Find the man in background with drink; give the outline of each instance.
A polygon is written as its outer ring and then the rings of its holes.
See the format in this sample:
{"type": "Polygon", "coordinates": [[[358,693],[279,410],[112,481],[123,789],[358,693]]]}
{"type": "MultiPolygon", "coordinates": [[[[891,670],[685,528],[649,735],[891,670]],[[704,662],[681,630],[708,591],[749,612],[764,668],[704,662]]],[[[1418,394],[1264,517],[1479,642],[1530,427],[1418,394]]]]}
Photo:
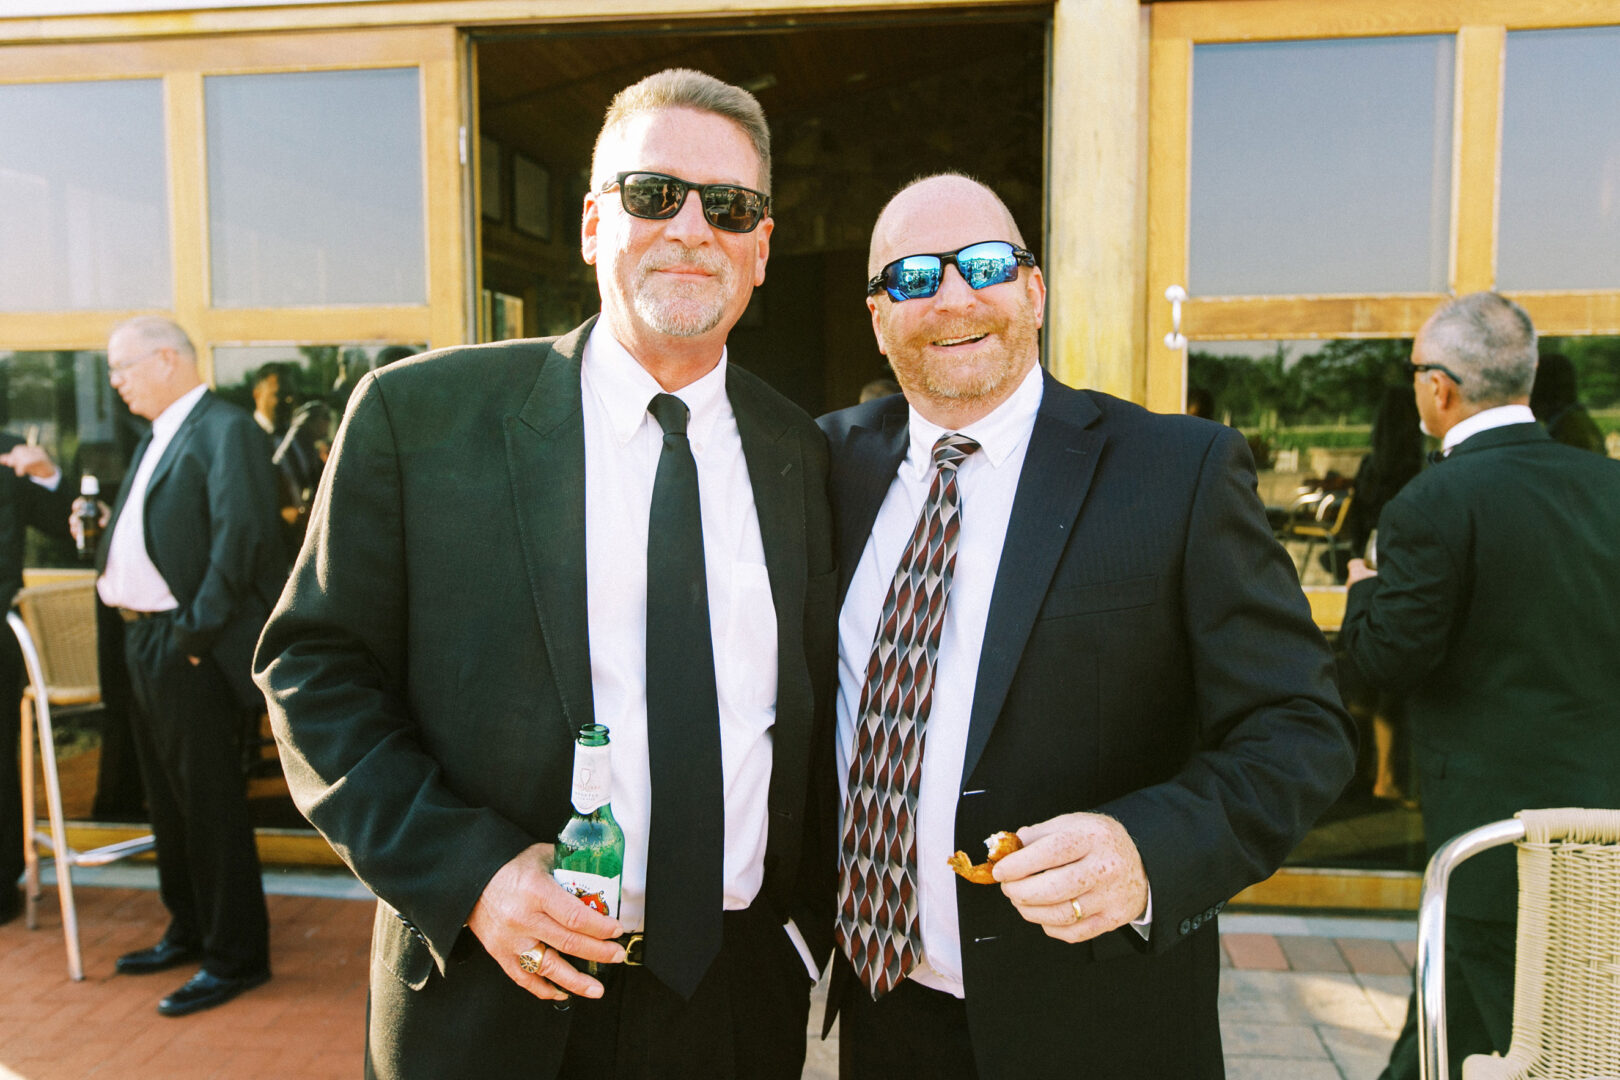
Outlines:
{"type": "MultiPolygon", "coordinates": [[[[48,536],[66,538],[72,497],[70,488],[62,483],[62,474],[43,448],[10,435],[0,433],[0,467],[10,471],[0,471],[0,611],[8,610],[17,592],[22,588],[26,530],[31,525],[48,536]]],[[[14,635],[8,626],[0,630],[0,924],[8,922],[24,909],[16,884],[24,868],[24,850],[18,841],[24,835],[19,766],[20,694],[27,676],[14,635]]]]}
{"type": "MultiPolygon", "coordinates": [[[[1442,440],[1443,458],[1405,485],[1384,507],[1378,521],[1377,570],[1353,559],[1341,642],[1350,660],[1371,684],[1406,697],[1428,854],[1461,832],[1537,807],[1620,808],[1620,666],[1620,463],[1553,441],[1528,404],[1538,365],[1536,332],[1526,311],[1497,293],[1473,293],[1444,304],[1420,328],[1407,366],[1423,430],[1442,440]]],[[[1507,1050],[1511,1033],[1517,886],[1513,851],[1505,848],[1468,859],[1452,877],[1447,908],[1447,1026],[1451,1072],[1458,1077],[1466,1055],[1507,1050]]],[[[1414,1080],[1419,1074],[1415,993],[1384,1078],[1414,1080]]]]}
{"type": "Polygon", "coordinates": [[[694,71],[653,74],[615,97],[596,145],[581,231],[583,257],[596,265],[603,313],[565,337],[445,351],[393,365],[360,381],[329,462],[304,549],[256,659],[297,803],[381,900],[373,942],[368,1063],[378,1077],[799,1077],[813,968],[830,947],[831,852],[803,849],[819,804],[810,794],[811,756],[831,749],[822,704],[832,663],[832,565],[824,440],[805,414],[726,358],[725,341],[764,275],[771,232],[768,128],[752,95],[694,71]],[[593,911],[553,881],[553,842],[569,818],[575,734],[596,721],[612,730],[612,808],[627,837],[618,919],[593,911]]]}

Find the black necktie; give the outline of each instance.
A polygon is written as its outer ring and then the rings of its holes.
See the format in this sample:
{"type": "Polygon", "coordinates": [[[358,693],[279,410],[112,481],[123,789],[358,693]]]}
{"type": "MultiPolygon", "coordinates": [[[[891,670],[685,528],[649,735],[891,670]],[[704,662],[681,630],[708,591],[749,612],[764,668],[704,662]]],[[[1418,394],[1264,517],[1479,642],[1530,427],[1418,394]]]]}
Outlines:
{"type": "Polygon", "coordinates": [[[665,985],[689,1000],[720,948],[722,932],[722,868],[724,844],[724,806],[717,696],[711,640],[697,471],[686,430],[689,409],[673,395],[657,394],[647,407],[664,432],[649,514],[646,655],[647,719],[651,788],[651,815],[645,904],[646,966],[665,985]]]}

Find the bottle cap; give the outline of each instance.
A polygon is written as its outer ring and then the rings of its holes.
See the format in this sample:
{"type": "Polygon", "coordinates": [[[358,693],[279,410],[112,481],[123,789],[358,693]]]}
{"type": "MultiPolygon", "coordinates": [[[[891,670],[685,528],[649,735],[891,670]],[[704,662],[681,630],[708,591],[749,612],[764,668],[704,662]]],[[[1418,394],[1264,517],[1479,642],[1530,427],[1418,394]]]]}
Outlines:
{"type": "Polygon", "coordinates": [[[94,497],[99,496],[100,492],[98,478],[92,474],[84,474],[81,479],[80,486],[80,495],[87,497],[94,497]]]}

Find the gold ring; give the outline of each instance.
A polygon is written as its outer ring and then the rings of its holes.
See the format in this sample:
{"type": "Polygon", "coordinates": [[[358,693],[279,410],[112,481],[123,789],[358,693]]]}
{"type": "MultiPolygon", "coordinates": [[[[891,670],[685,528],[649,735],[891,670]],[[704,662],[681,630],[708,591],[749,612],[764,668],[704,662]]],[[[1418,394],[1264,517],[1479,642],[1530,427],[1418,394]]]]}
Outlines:
{"type": "Polygon", "coordinates": [[[538,974],[544,959],[547,946],[541,942],[537,947],[523,952],[518,955],[519,967],[528,974],[538,974]]]}
{"type": "Polygon", "coordinates": [[[1085,917],[1083,909],[1078,898],[1075,898],[1070,900],[1070,905],[1075,917],[1075,922],[1082,921],[1085,917]]]}

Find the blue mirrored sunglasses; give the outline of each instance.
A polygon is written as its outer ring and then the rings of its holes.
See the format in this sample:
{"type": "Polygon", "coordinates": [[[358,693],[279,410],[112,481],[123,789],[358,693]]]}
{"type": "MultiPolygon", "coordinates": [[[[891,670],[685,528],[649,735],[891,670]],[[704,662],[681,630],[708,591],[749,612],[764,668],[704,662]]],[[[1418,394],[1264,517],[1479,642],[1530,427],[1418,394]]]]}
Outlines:
{"type": "Polygon", "coordinates": [[[1037,264],[1031,252],[1004,241],[985,241],[966,246],[951,252],[908,255],[889,263],[866,284],[868,297],[884,291],[896,302],[933,297],[941,286],[945,265],[954,265],[967,284],[975,290],[1015,280],[1020,265],[1033,267],[1037,264]]]}

